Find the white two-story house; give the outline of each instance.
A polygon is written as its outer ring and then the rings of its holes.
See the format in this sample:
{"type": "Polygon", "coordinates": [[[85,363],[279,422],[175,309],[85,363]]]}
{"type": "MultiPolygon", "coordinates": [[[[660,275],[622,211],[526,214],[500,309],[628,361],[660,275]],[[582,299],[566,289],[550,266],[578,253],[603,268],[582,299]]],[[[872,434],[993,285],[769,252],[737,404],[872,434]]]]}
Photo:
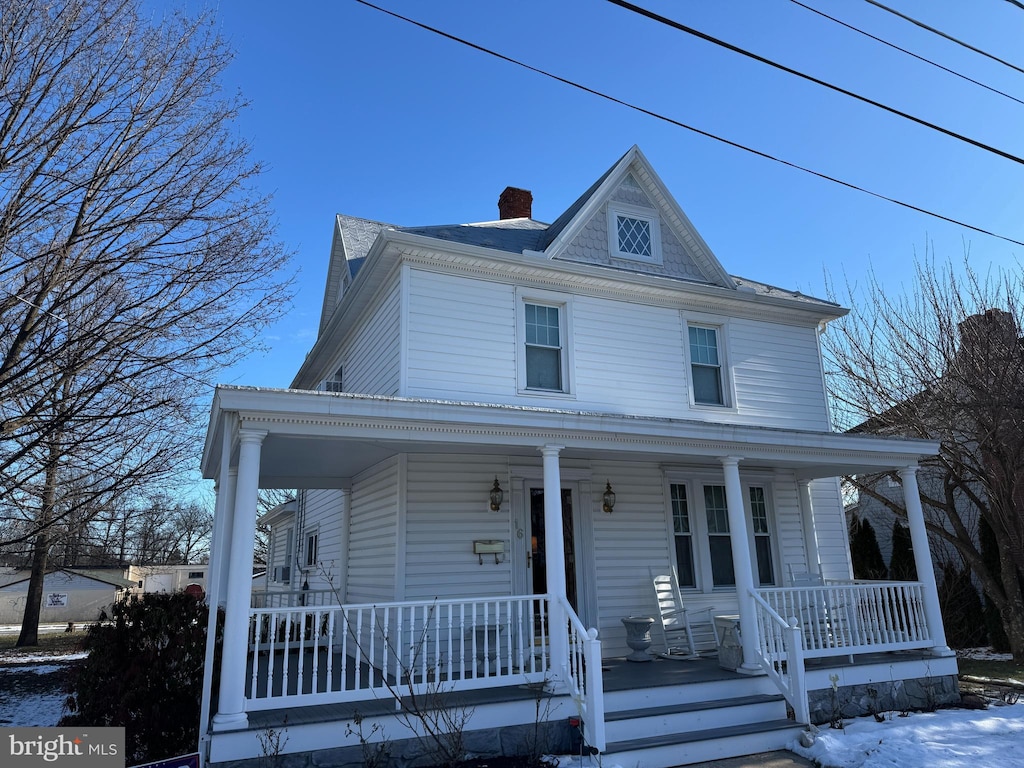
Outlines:
{"type": "Polygon", "coordinates": [[[393,741],[416,736],[391,720],[397,702],[471,701],[474,713],[464,724],[475,752],[515,751],[516,733],[538,719],[535,697],[544,697],[546,747],[556,751],[574,736],[623,765],[666,766],[783,746],[811,721],[827,720],[834,675],[846,707],[869,686],[883,697],[915,679],[932,699],[955,696],[955,661],[946,646],[930,567],[921,583],[853,583],[838,475],[896,469],[903,479],[915,548],[929,562],[915,479],[916,463],[938,450],[934,442],[834,433],[830,428],[818,335],[846,310],[832,303],[727,273],[638,148],[633,147],[551,225],[532,219],[532,194],[512,187],[500,195],[498,221],[412,228],[337,216],[318,338],[289,389],[219,386],[214,399],[203,461],[204,476],[217,482],[217,511],[209,593],[226,611],[220,686],[204,719],[204,749],[213,764],[260,757],[259,733],[288,721],[287,753],[306,753],[317,766],[345,763],[360,744],[349,725],[354,712],[374,717],[393,741]],[[715,619],[721,656],[678,660],[663,640],[653,577],[675,574],[670,595],[695,618],[715,619]],[[266,589],[251,596],[253,534],[259,488],[295,489],[296,500],[267,517],[273,531],[266,589]],[[629,645],[623,617],[651,618],[652,646],[644,650],[643,621],[629,645]]]}

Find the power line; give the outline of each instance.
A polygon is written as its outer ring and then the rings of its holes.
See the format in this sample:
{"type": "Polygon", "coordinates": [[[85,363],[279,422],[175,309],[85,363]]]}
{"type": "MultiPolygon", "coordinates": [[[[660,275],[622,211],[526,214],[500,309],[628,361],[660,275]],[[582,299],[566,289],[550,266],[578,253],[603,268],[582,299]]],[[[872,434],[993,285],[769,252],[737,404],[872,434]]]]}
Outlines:
{"type": "Polygon", "coordinates": [[[1013,5],[1023,10],[1024,10],[1024,2],[1021,2],[1021,0],[1005,0],[1013,5]]]}
{"type": "MultiPolygon", "coordinates": [[[[955,37],[885,5],[877,0],[865,0],[869,3],[912,24],[928,31],[980,55],[988,58],[1020,73],[1024,74],[1024,69],[959,39],[955,37]]],[[[1009,0],[1023,8],[1024,4],[1009,0]]]]}
{"type": "Polygon", "coordinates": [[[439,29],[374,4],[366,0],[354,0],[355,2],[402,21],[473,49],[587,93],[729,146],[806,173],[842,186],[926,215],[1011,243],[1024,246],[1024,241],[1012,238],[874,191],[753,148],[618,98],[510,57],[439,29]]]}
{"type": "Polygon", "coordinates": [[[832,16],[820,10],[807,5],[799,0],[789,0],[794,4],[826,19],[912,57],[957,77],[1023,105],[1023,100],[972,78],[904,48],[832,16]]]}
{"type": "Polygon", "coordinates": [[[607,2],[660,23],[769,66],[852,98],[969,144],[1024,166],[1024,159],[1018,156],[945,128],[936,124],[815,77],[744,49],[624,0],[607,0],[607,2]]]}

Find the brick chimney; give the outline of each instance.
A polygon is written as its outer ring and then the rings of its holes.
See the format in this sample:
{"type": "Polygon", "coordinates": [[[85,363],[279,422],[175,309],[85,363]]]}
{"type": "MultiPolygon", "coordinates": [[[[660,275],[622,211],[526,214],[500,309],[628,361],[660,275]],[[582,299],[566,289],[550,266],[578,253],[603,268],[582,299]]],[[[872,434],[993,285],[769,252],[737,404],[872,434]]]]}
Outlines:
{"type": "Polygon", "coordinates": [[[532,218],[532,195],[530,191],[509,186],[499,195],[498,206],[500,219],[525,218],[532,218]]]}

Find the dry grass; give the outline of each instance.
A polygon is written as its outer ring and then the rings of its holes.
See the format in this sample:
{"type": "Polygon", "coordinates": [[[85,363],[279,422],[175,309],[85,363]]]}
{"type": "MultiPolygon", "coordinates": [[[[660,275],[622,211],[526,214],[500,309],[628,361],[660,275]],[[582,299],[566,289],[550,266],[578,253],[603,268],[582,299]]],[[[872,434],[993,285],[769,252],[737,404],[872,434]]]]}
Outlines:
{"type": "Polygon", "coordinates": [[[18,655],[22,653],[30,653],[40,655],[62,655],[79,651],[81,643],[86,633],[84,627],[72,633],[48,633],[39,635],[39,645],[20,648],[16,648],[18,634],[0,635],[0,665],[16,661],[18,655]]]}

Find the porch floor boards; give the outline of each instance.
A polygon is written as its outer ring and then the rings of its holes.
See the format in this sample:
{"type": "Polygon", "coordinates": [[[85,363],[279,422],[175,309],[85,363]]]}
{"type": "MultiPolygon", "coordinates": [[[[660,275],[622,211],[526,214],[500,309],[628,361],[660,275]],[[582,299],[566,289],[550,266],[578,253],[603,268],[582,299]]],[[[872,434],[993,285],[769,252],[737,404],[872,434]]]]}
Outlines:
{"type": "MultiPolygon", "coordinates": [[[[673,660],[654,657],[652,662],[634,663],[619,657],[602,660],[604,688],[606,693],[626,690],[685,685],[726,680],[747,679],[751,676],[721,668],[716,658],[705,658],[690,660],[673,660]]],[[[351,720],[355,714],[365,717],[385,716],[397,712],[396,700],[390,697],[361,701],[303,706],[248,712],[249,730],[260,730],[271,727],[351,720]]],[[[464,691],[441,695],[451,697],[462,706],[473,707],[504,702],[534,700],[538,695],[538,689],[530,684],[464,691]]],[[[888,661],[920,660],[928,657],[928,652],[912,651],[893,652],[856,655],[852,665],[846,656],[808,660],[808,670],[859,666],[888,661]]]]}

